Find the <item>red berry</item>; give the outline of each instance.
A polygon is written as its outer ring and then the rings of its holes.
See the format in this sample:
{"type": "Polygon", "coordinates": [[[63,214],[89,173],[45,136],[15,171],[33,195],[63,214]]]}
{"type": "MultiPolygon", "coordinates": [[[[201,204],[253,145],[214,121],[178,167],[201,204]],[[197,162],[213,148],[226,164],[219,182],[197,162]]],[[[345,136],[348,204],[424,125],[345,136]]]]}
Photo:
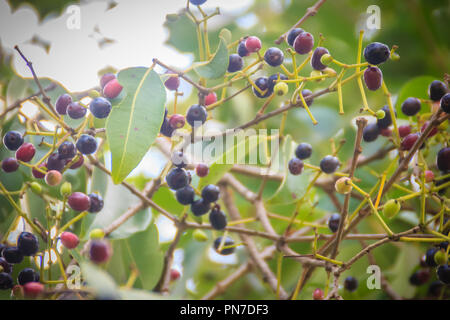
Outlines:
{"type": "Polygon", "coordinates": [[[68,203],[71,208],[76,211],[86,211],[89,209],[90,205],[90,198],[85,194],[81,192],[73,192],[68,198],[68,203]]]}
{"type": "Polygon", "coordinates": [[[313,299],[316,300],[323,300],[324,298],[324,294],[323,290],[322,290],[318,288],[314,290],[313,295],[313,299]]]}
{"type": "Polygon", "coordinates": [[[400,137],[403,138],[410,134],[411,132],[411,127],[408,125],[401,125],[403,126],[399,126],[398,129],[400,137]]]}
{"type": "Polygon", "coordinates": [[[170,279],[171,281],[175,281],[175,280],[179,279],[181,274],[180,273],[177,269],[171,269],[170,272],[170,279]]]}
{"type": "MultiPolygon", "coordinates": [[[[39,179],[43,179],[45,177],[45,173],[43,173],[39,171],[34,168],[32,170],[32,174],[34,178],[39,179]]],[[[43,163],[38,166],[39,168],[44,170],[44,172],[46,168],[44,163],[43,163]]]]}
{"type": "Polygon", "coordinates": [[[254,36],[249,36],[245,41],[245,46],[246,48],[250,53],[259,51],[260,50],[262,46],[261,42],[259,38],[254,36]]]}
{"type": "Polygon", "coordinates": [[[381,86],[383,77],[382,74],[381,70],[377,67],[373,66],[370,66],[365,70],[364,75],[364,80],[366,85],[368,89],[374,91],[378,90],[381,86]]]}
{"type": "Polygon", "coordinates": [[[33,144],[29,143],[24,143],[16,152],[15,157],[16,155],[16,159],[24,162],[28,162],[31,161],[34,156],[36,152],[36,150],[33,144]]]}
{"type": "Polygon", "coordinates": [[[386,137],[390,137],[392,133],[392,130],[388,128],[382,128],[380,131],[380,133],[381,135],[386,137]]]}
{"type": "Polygon", "coordinates": [[[402,140],[401,145],[401,149],[404,150],[410,150],[413,146],[419,137],[419,134],[415,133],[413,133],[408,135],[402,140]]]}
{"type": "MultiPolygon", "coordinates": [[[[84,162],[84,157],[80,155],[78,160],[70,166],[70,169],[76,169],[82,166],[84,162]]],[[[67,161],[69,162],[72,160],[67,161]]]]}
{"type": "Polygon", "coordinates": [[[204,177],[208,175],[209,171],[209,167],[205,164],[204,164],[201,163],[196,166],[196,172],[199,177],[204,177]]]}
{"type": "Polygon", "coordinates": [[[205,98],[205,105],[210,105],[216,102],[217,102],[217,96],[215,92],[212,92],[208,94],[205,98]]]}
{"type": "Polygon", "coordinates": [[[174,129],[178,129],[184,127],[185,123],[185,118],[183,115],[177,114],[175,114],[171,116],[169,120],[169,125],[174,129]]]}
{"type": "Polygon", "coordinates": [[[23,287],[24,295],[26,298],[30,298],[33,299],[39,296],[44,290],[44,285],[38,282],[27,282],[23,287]]]}
{"type": "MultiPolygon", "coordinates": [[[[427,137],[429,138],[435,135],[436,133],[437,135],[438,130],[435,126],[434,128],[432,128],[427,137]]],[[[422,134],[426,129],[430,123],[431,122],[427,121],[422,125],[421,130],[422,134]]]]}
{"type": "Polygon", "coordinates": [[[116,79],[116,76],[114,74],[110,73],[103,74],[100,80],[100,84],[102,89],[106,86],[106,84],[110,82],[111,80],[116,79]]]}
{"type": "Polygon", "coordinates": [[[109,99],[113,99],[117,97],[121,92],[123,88],[120,84],[117,79],[113,79],[107,83],[103,89],[103,95],[107,98],[109,99]]]}
{"type": "Polygon", "coordinates": [[[15,158],[9,157],[11,158],[7,158],[2,161],[2,168],[4,172],[9,173],[17,171],[18,167],[19,169],[19,164],[17,160],[15,158]]]}
{"type": "Polygon", "coordinates": [[[110,244],[105,240],[92,240],[90,245],[89,252],[89,256],[91,260],[92,261],[97,264],[100,264],[105,262],[108,261],[112,254],[112,248],[110,244]]]}
{"type": "Polygon", "coordinates": [[[434,175],[433,171],[429,170],[426,170],[424,174],[425,174],[425,181],[428,183],[433,181],[435,176],[434,175]]]}
{"type": "Polygon", "coordinates": [[[78,236],[70,232],[64,232],[60,235],[60,239],[62,243],[65,247],[69,249],[73,249],[77,247],[79,243],[79,239],[78,236]]]}

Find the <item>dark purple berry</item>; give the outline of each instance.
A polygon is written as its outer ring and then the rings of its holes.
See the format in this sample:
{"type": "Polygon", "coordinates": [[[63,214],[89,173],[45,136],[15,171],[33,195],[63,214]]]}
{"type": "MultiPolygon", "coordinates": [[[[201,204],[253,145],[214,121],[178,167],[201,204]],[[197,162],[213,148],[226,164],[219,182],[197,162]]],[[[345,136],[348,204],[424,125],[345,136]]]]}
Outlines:
{"type": "Polygon", "coordinates": [[[210,206],[211,208],[210,202],[207,202],[202,198],[195,201],[191,204],[191,209],[192,213],[196,216],[200,216],[205,214],[210,211],[210,206]]]}
{"type": "Polygon", "coordinates": [[[207,0],[190,0],[188,1],[194,5],[200,5],[204,4],[207,0]]]}
{"type": "Polygon", "coordinates": [[[186,117],[186,121],[192,126],[190,127],[198,127],[202,125],[206,122],[208,114],[206,109],[203,105],[194,104],[188,109],[186,117]]]}
{"type": "Polygon", "coordinates": [[[377,67],[373,66],[367,68],[364,72],[364,80],[366,85],[368,89],[374,91],[378,90],[381,86],[383,77],[381,70],[377,67]]]}
{"type": "Polygon", "coordinates": [[[437,155],[437,166],[440,171],[445,172],[450,171],[450,147],[447,147],[440,149],[437,155]]]}
{"type": "MultiPolygon", "coordinates": [[[[39,179],[43,179],[45,177],[45,173],[41,173],[43,172],[36,170],[34,167],[32,170],[32,174],[34,178],[39,179]]],[[[44,163],[43,163],[38,166],[38,167],[43,170],[46,171],[46,167],[44,163]]]]}
{"type": "Polygon", "coordinates": [[[264,59],[266,63],[273,67],[276,67],[282,64],[284,59],[284,55],[282,51],[278,48],[276,47],[272,47],[268,49],[267,49],[264,55],[264,59]]]}
{"type": "Polygon", "coordinates": [[[8,247],[4,249],[2,254],[4,259],[9,263],[12,264],[18,264],[22,262],[24,257],[23,253],[16,247],[8,247]]]}
{"type": "Polygon", "coordinates": [[[218,237],[214,242],[214,248],[216,252],[222,255],[228,255],[232,254],[235,250],[235,247],[225,248],[231,246],[235,245],[234,244],[234,242],[231,238],[227,237],[225,239],[224,243],[220,252],[218,251],[221,243],[222,241],[222,237],[218,237]]]}
{"type": "Polygon", "coordinates": [[[4,272],[0,272],[0,290],[8,290],[13,288],[14,284],[14,282],[10,274],[4,272]]]}
{"type": "Polygon", "coordinates": [[[213,208],[210,213],[209,216],[209,220],[212,227],[216,230],[223,230],[227,225],[227,220],[226,216],[224,212],[217,208],[213,208]]]}
{"type": "Polygon", "coordinates": [[[439,101],[447,92],[448,90],[447,85],[443,82],[436,80],[435,80],[429,85],[428,92],[429,96],[431,100],[435,101],[439,101]]]}
{"type": "Polygon", "coordinates": [[[261,93],[256,89],[253,86],[253,93],[259,98],[265,98],[271,95],[273,91],[270,90],[268,78],[266,77],[260,77],[254,81],[254,84],[263,92],[261,93]]]}
{"type": "Polygon", "coordinates": [[[65,164],[65,160],[60,158],[58,153],[54,153],[50,155],[47,160],[46,166],[48,171],[53,170],[60,171],[64,168],[65,164]]]}
{"type": "Polygon", "coordinates": [[[358,280],[355,278],[351,276],[348,276],[344,281],[344,288],[349,291],[352,292],[356,290],[358,286],[358,280]]]}
{"type": "Polygon", "coordinates": [[[196,166],[196,172],[199,177],[204,177],[208,175],[209,171],[209,167],[205,164],[204,164],[201,163],[196,166]]]}
{"type": "Polygon", "coordinates": [[[297,158],[293,158],[289,161],[288,166],[289,172],[293,175],[299,175],[302,173],[304,165],[302,160],[301,160],[297,158]]]}
{"type": "Polygon", "coordinates": [[[327,155],[322,159],[320,163],[320,167],[322,171],[328,174],[335,172],[340,165],[340,163],[338,159],[337,158],[330,155],[327,155]]]}
{"type": "MultiPolygon", "coordinates": [[[[70,169],[76,169],[82,166],[84,162],[84,157],[80,155],[77,161],[70,166],[70,169]]],[[[70,160],[65,160],[68,161],[70,162],[70,160]]]]}
{"type": "Polygon", "coordinates": [[[295,40],[300,33],[304,32],[304,30],[300,28],[295,28],[291,30],[290,31],[287,36],[287,41],[290,46],[293,46],[295,40]]]}
{"type": "Polygon", "coordinates": [[[176,129],[169,125],[169,120],[166,119],[168,118],[164,118],[163,122],[160,129],[160,133],[167,137],[171,138],[173,133],[176,129]]]}
{"type": "Polygon", "coordinates": [[[102,76],[100,80],[100,84],[102,89],[106,86],[107,83],[116,78],[115,74],[111,73],[107,73],[103,75],[102,76]]]}
{"type": "Polygon", "coordinates": [[[306,159],[310,157],[312,153],[312,147],[310,144],[306,143],[300,143],[297,147],[295,151],[295,154],[297,158],[302,160],[306,159]]]}
{"type": "Polygon", "coordinates": [[[0,272],[11,273],[12,271],[12,265],[6,261],[2,256],[1,258],[2,253],[0,253],[0,266],[2,269],[2,271],[0,272]]]}
{"type": "Polygon", "coordinates": [[[438,267],[437,272],[438,279],[443,283],[447,285],[450,284],[450,267],[447,263],[446,265],[442,265],[438,267]]]}
{"type": "Polygon", "coordinates": [[[242,57],[237,54],[231,54],[229,57],[229,63],[227,71],[231,73],[239,71],[243,68],[243,61],[242,57]]]}
{"type": "Polygon", "coordinates": [[[308,107],[312,105],[314,100],[313,98],[307,99],[306,98],[311,95],[312,95],[312,91],[309,90],[309,89],[306,89],[302,90],[302,95],[305,100],[306,103],[308,107]]]}
{"type": "Polygon", "coordinates": [[[72,142],[68,141],[64,141],[58,148],[58,154],[60,159],[72,159],[76,154],[76,148],[74,144],[72,142]]]}
{"type": "Polygon", "coordinates": [[[428,294],[432,296],[433,297],[437,297],[441,295],[442,290],[444,287],[443,283],[438,280],[436,280],[431,283],[428,289],[428,294]]]}
{"type": "MultiPolygon", "coordinates": [[[[386,113],[385,114],[384,118],[380,119],[377,119],[377,124],[380,129],[385,129],[389,127],[392,123],[392,120],[390,112],[389,106],[385,105],[381,110],[382,110],[386,113]]],[[[396,111],[395,114],[396,116],[396,111]]]]}
{"type": "Polygon", "coordinates": [[[195,190],[190,186],[188,185],[184,187],[177,190],[176,191],[176,198],[179,203],[183,205],[188,205],[193,203],[194,202],[195,190]]]}
{"type": "Polygon", "coordinates": [[[5,134],[3,138],[3,142],[6,148],[12,151],[15,151],[23,144],[24,140],[20,132],[14,131],[10,131],[5,134]]]}
{"type": "Polygon", "coordinates": [[[435,261],[434,257],[436,253],[439,249],[434,247],[429,249],[428,249],[425,254],[426,258],[425,259],[425,264],[430,267],[436,267],[437,265],[435,261]]]}
{"type": "Polygon", "coordinates": [[[364,141],[369,142],[375,141],[380,133],[380,130],[376,123],[371,123],[373,124],[368,124],[363,130],[363,137],[364,141]]]}
{"type": "Polygon", "coordinates": [[[403,139],[401,143],[401,149],[407,151],[411,149],[415,143],[419,138],[419,134],[417,133],[412,133],[403,138],[403,139]]]}
{"type": "Polygon", "coordinates": [[[17,242],[17,247],[24,256],[33,256],[38,252],[39,248],[39,242],[36,236],[33,234],[29,232],[22,232],[19,236],[17,242]]]}
{"type": "Polygon", "coordinates": [[[92,114],[97,118],[106,118],[110,114],[112,107],[110,101],[102,97],[98,97],[94,99],[90,103],[89,107],[92,114]]]}
{"type": "Polygon", "coordinates": [[[288,80],[288,77],[281,73],[271,75],[268,79],[268,87],[271,92],[273,91],[274,87],[278,80],[278,79],[283,80],[288,80]]]}
{"type": "Polygon", "coordinates": [[[7,173],[15,172],[19,168],[19,164],[17,160],[15,158],[9,157],[11,158],[7,158],[2,161],[2,170],[7,173]]]}
{"type": "Polygon", "coordinates": [[[108,261],[112,254],[112,248],[110,244],[105,240],[92,240],[90,244],[89,251],[89,257],[91,261],[97,264],[100,264],[105,262],[108,261]]]}
{"type": "Polygon", "coordinates": [[[205,186],[202,190],[202,196],[203,200],[210,203],[213,202],[217,201],[219,197],[220,191],[219,187],[212,184],[205,186]]]}
{"type": "Polygon", "coordinates": [[[321,57],[325,54],[329,54],[329,52],[326,48],[322,47],[317,47],[314,51],[312,56],[311,59],[311,64],[312,68],[319,71],[324,69],[328,66],[322,64],[321,61],[321,57]]]}
{"type": "Polygon", "coordinates": [[[179,114],[174,114],[170,117],[169,121],[169,125],[174,129],[178,129],[184,127],[185,123],[185,118],[183,115],[179,114]]]}
{"type": "Polygon", "coordinates": [[[430,278],[430,274],[429,270],[423,269],[415,272],[410,276],[409,281],[411,285],[418,286],[425,284],[429,279],[430,278]]]}
{"type": "Polygon", "coordinates": [[[330,230],[334,233],[335,231],[336,233],[339,227],[340,221],[341,216],[339,215],[341,214],[335,213],[331,215],[328,221],[328,226],[330,230]]]}
{"type": "Polygon", "coordinates": [[[59,96],[55,104],[55,108],[58,114],[62,115],[66,115],[67,113],[67,109],[69,104],[72,103],[72,97],[68,94],[64,94],[60,96],[59,96]]]}
{"type": "Polygon", "coordinates": [[[18,275],[18,284],[21,285],[25,285],[26,283],[33,282],[39,282],[39,275],[36,271],[31,268],[24,268],[18,275]]]}
{"type": "Polygon", "coordinates": [[[186,171],[184,169],[178,168],[174,168],[167,174],[166,179],[166,181],[170,189],[177,190],[184,187],[188,185],[189,181],[188,175],[186,171]]]}
{"type": "Polygon", "coordinates": [[[250,53],[247,49],[245,45],[245,41],[241,41],[238,46],[237,48],[237,52],[240,57],[245,57],[250,55],[250,53]]]}
{"type": "Polygon", "coordinates": [[[103,198],[99,195],[95,193],[92,193],[88,195],[90,201],[90,205],[88,211],[91,213],[95,213],[99,212],[103,209],[104,203],[104,202],[103,198]]]}
{"type": "Polygon", "coordinates": [[[76,143],[76,146],[79,152],[86,155],[86,154],[90,154],[94,153],[97,149],[97,142],[95,138],[90,135],[82,134],[76,143]]]}
{"type": "Polygon", "coordinates": [[[443,111],[447,113],[450,113],[450,93],[447,93],[442,97],[440,102],[440,106],[443,111]]]}
{"type": "MultiPolygon", "coordinates": [[[[165,86],[168,90],[175,91],[177,90],[180,84],[180,80],[178,76],[170,76],[164,83],[165,86]]],[[[166,74],[168,73],[172,73],[171,71],[167,71],[166,74]]]]}
{"type": "Polygon", "coordinates": [[[413,97],[409,97],[402,103],[401,108],[402,112],[406,115],[409,116],[413,116],[417,114],[420,111],[421,107],[421,103],[419,99],[413,97]]]}
{"type": "Polygon", "coordinates": [[[67,113],[71,119],[78,119],[82,118],[86,115],[87,111],[88,110],[84,107],[78,102],[73,102],[69,104],[67,108],[67,113]]]}
{"type": "Polygon", "coordinates": [[[293,42],[293,47],[296,52],[300,54],[305,54],[309,53],[312,49],[314,45],[314,38],[311,33],[305,32],[301,32],[295,39],[294,44],[293,42]]]}
{"type": "Polygon", "coordinates": [[[90,197],[85,194],[81,192],[73,192],[68,198],[68,203],[71,208],[76,211],[82,212],[83,211],[87,211],[90,207],[90,197]]]}
{"type": "Polygon", "coordinates": [[[366,46],[363,53],[365,58],[367,62],[373,65],[377,65],[385,62],[390,56],[390,51],[387,45],[377,42],[373,42],[366,46]]]}

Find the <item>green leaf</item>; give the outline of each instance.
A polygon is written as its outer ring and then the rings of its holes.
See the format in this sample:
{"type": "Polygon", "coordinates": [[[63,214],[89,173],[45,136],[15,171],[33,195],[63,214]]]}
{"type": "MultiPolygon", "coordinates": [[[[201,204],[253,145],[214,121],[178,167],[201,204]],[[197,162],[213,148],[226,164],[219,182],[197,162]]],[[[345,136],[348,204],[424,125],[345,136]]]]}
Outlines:
{"type": "Polygon", "coordinates": [[[194,68],[198,75],[205,78],[212,79],[216,79],[222,77],[225,73],[227,69],[229,61],[228,51],[227,46],[226,40],[222,37],[220,37],[219,45],[214,55],[210,61],[197,63],[194,68]]]}
{"type": "MultiPolygon", "coordinates": [[[[401,104],[409,97],[414,97],[422,99],[429,99],[428,92],[428,87],[433,80],[435,80],[435,77],[429,76],[420,76],[412,79],[405,83],[400,91],[397,99],[395,109],[396,107],[398,117],[408,119],[408,116],[404,115],[401,111],[401,104]]],[[[427,104],[421,103],[422,107],[419,113],[429,112],[429,108],[427,104]]]]}
{"type": "Polygon", "coordinates": [[[117,286],[115,282],[111,276],[107,273],[101,269],[90,262],[85,261],[80,263],[81,270],[84,281],[86,281],[89,287],[93,288],[98,295],[102,296],[107,295],[108,297],[117,295],[117,286]]]}
{"type": "Polygon", "coordinates": [[[79,1],[71,0],[61,0],[57,1],[51,0],[42,0],[38,1],[26,0],[8,0],[9,5],[10,4],[14,11],[23,6],[29,6],[33,7],[36,11],[38,15],[40,22],[48,15],[54,14],[59,15],[63,12],[65,8],[69,6],[70,4],[79,3],[79,1]]]}
{"type": "Polygon", "coordinates": [[[108,118],[106,125],[106,132],[112,155],[112,177],[115,184],[121,183],[128,175],[140,162],[158,135],[164,116],[164,106],[166,99],[166,92],[160,78],[156,72],[150,69],[142,67],[124,69],[118,73],[118,79],[126,92],[126,96],[118,106],[114,107],[108,118]]]}
{"type": "Polygon", "coordinates": [[[216,157],[213,161],[209,163],[209,174],[205,177],[200,179],[198,187],[200,189],[209,184],[215,184],[222,178],[224,174],[231,170],[234,163],[242,163],[245,159],[247,154],[254,152],[254,150],[258,145],[256,136],[252,136],[241,140],[241,141],[235,144],[223,153],[216,157]],[[242,148],[246,152],[241,152],[242,148]]]}
{"type": "Polygon", "coordinates": [[[164,261],[164,256],[159,246],[159,238],[158,231],[155,225],[151,224],[147,230],[135,234],[131,237],[127,239],[121,240],[124,244],[123,248],[124,248],[123,258],[128,257],[129,260],[123,261],[128,265],[132,265],[137,268],[139,273],[138,278],[140,280],[143,289],[152,290],[156,285],[160,278],[163,268],[164,261]]]}
{"type": "Polygon", "coordinates": [[[169,36],[166,42],[167,44],[172,46],[176,49],[182,52],[194,53],[194,54],[198,55],[198,44],[197,39],[196,26],[194,22],[187,16],[185,12],[178,14],[170,14],[166,16],[166,20],[164,25],[169,31],[169,36]]]}

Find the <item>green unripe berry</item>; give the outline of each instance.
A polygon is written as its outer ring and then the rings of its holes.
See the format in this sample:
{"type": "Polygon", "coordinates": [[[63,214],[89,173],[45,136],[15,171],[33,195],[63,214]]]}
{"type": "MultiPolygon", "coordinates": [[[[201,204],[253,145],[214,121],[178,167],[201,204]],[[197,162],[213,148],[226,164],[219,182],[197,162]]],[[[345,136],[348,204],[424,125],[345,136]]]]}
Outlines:
{"type": "Polygon", "coordinates": [[[394,199],[390,199],[392,200],[387,201],[384,206],[383,209],[383,213],[385,217],[391,219],[397,215],[401,208],[401,206],[400,202],[394,199]]]}
{"type": "Polygon", "coordinates": [[[36,194],[38,195],[42,194],[42,186],[37,182],[32,182],[30,185],[31,190],[36,194]]]}
{"type": "Polygon", "coordinates": [[[436,252],[434,256],[434,261],[435,259],[436,264],[440,265],[444,265],[447,264],[448,258],[447,254],[445,250],[440,250],[436,252]]]}
{"type": "Polygon", "coordinates": [[[93,99],[100,97],[102,95],[96,90],[90,90],[89,93],[89,97],[93,99]]]}
{"type": "Polygon", "coordinates": [[[100,239],[104,238],[105,234],[103,230],[104,229],[97,228],[90,231],[89,238],[92,239],[100,239]]]}
{"type": "Polygon", "coordinates": [[[328,65],[332,62],[333,58],[330,54],[325,53],[325,55],[324,53],[320,59],[320,62],[324,65],[328,65]]]}
{"type": "MultiPolygon", "coordinates": [[[[313,77],[318,77],[322,75],[322,72],[317,70],[313,70],[312,72],[311,70],[310,76],[313,77]]],[[[321,78],[318,78],[320,79],[316,79],[315,81],[319,82],[325,79],[321,78]]]]}
{"type": "Polygon", "coordinates": [[[193,237],[196,241],[201,242],[206,242],[208,239],[208,235],[207,237],[206,233],[199,229],[196,229],[193,233],[193,237]]]}
{"type": "Polygon", "coordinates": [[[398,61],[400,59],[400,55],[394,52],[394,54],[393,52],[390,56],[390,59],[394,61],[398,61]]]}
{"type": "Polygon", "coordinates": [[[274,87],[274,91],[277,95],[282,96],[286,94],[287,94],[288,90],[288,85],[286,83],[282,82],[278,82],[274,87]]]}
{"type": "Polygon", "coordinates": [[[337,74],[337,72],[333,69],[329,67],[325,68],[323,71],[322,69],[322,73],[332,76],[336,76],[337,74]]]}
{"type": "Polygon", "coordinates": [[[341,194],[346,194],[350,193],[352,189],[351,180],[350,178],[346,177],[342,177],[336,181],[335,186],[336,191],[341,194]]]}
{"type": "Polygon", "coordinates": [[[66,182],[63,183],[60,189],[60,191],[61,195],[65,197],[69,196],[72,192],[72,187],[71,183],[66,181],[66,182]]]}
{"type": "Polygon", "coordinates": [[[377,120],[378,119],[382,119],[384,118],[386,114],[385,114],[384,110],[378,110],[376,113],[377,120]]]}

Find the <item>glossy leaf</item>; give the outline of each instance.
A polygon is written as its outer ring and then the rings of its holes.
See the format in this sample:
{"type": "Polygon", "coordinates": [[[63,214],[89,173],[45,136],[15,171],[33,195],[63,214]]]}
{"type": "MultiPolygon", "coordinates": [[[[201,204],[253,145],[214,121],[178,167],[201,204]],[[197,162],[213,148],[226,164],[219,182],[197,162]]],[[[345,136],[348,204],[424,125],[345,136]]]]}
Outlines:
{"type": "Polygon", "coordinates": [[[216,79],[222,77],[225,73],[228,67],[229,59],[228,53],[227,44],[226,40],[222,37],[220,39],[219,45],[214,55],[210,61],[206,62],[201,62],[195,65],[194,69],[199,76],[210,79],[216,79]]]}

